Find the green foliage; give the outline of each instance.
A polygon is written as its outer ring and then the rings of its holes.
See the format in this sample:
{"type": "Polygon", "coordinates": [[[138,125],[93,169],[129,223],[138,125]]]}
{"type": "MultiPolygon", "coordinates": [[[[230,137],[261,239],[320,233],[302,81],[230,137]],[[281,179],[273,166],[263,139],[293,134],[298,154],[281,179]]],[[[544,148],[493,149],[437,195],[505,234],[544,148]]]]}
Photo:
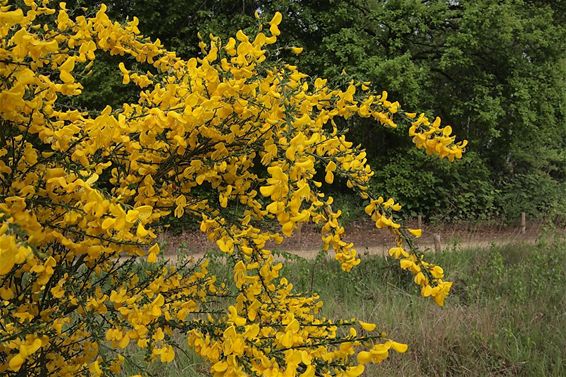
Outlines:
{"type": "Polygon", "coordinates": [[[558,221],[563,221],[566,213],[566,182],[556,182],[551,176],[540,171],[536,171],[531,173],[519,174],[504,183],[502,190],[503,194],[497,197],[497,206],[504,210],[503,217],[507,219],[518,219],[521,213],[524,212],[530,217],[536,217],[541,214],[545,214],[547,218],[558,221]]]}
{"type": "Polygon", "coordinates": [[[377,165],[382,167],[378,168],[372,189],[385,195],[394,197],[404,204],[404,215],[414,218],[418,214],[425,214],[429,220],[436,221],[451,222],[461,220],[483,220],[495,217],[499,214],[496,204],[498,192],[489,179],[490,171],[476,153],[468,153],[466,158],[453,164],[448,164],[437,161],[429,157],[408,151],[396,159],[377,165]]]}
{"type": "MultiPolygon", "coordinates": [[[[257,10],[268,17],[276,11],[283,12],[283,45],[305,47],[299,63],[303,71],[332,78],[337,83],[347,83],[350,78],[372,81],[375,88],[389,88],[391,98],[397,99],[408,108],[435,109],[454,127],[457,134],[470,140],[470,152],[458,167],[447,167],[418,153],[406,153],[403,158],[394,161],[388,158],[395,148],[405,152],[410,149],[397,132],[371,130],[364,121],[347,125],[361,142],[369,132],[375,132],[379,142],[368,148],[368,156],[384,169],[376,180],[375,187],[397,197],[412,211],[434,218],[440,209],[432,204],[431,198],[436,196],[451,213],[446,219],[482,219],[496,216],[515,217],[518,212],[525,211],[532,217],[544,216],[551,210],[560,213],[565,207],[563,195],[566,178],[566,27],[563,2],[510,0],[419,1],[415,0],[279,1],[238,1],[215,0],[207,2],[139,0],[119,0],[111,3],[110,10],[117,18],[139,16],[141,29],[147,34],[158,38],[184,56],[199,53],[197,31],[206,41],[209,33],[227,37],[256,23],[253,14],[257,10]],[[419,182],[406,183],[411,168],[433,169],[426,173],[422,170],[419,182]],[[402,186],[393,191],[394,183],[386,180],[391,179],[402,186]]],[[[296,58],[284,47],[277,56],[293,62],[296,58]]],[[[111,99],[120,92],[111,87],[98,92],[111,99]]]]}
{"type": "Polygon", "coordinates": [[[458,263],[453,274],[458,286],[457,294],[462,304],[471,304],[505,300],[515,304],[525,305],[533,300],[537,300],[537,294],[544,292],[544,298],[549,305],[548,310],[557,310],[563,300],[561,291],[566,283],[566,254],[562,245],[552,243],[548,245],[540,244],[535,247],[526,244],[520,245],[495,246],[489,249],[474,254],[462,252],[457,252],[453,255],[444,255],[441,259],[445,264],[458,263]],[[457,260],[466,255],[467,261],[457,260]]]}
{"type": "Polygon", "coordinates": [[[234,35],[236,31],[255,24],[253,15],[260,2],[256,1],[241,1],[219,0],[201,2],[189,1],[131,0],[119,0],[108,3],[109,13],[114,18],[118,19],[137,16],[140,20],[139,27],[146,35],[158,38],[169,48],[177,52],[180,56],[187,57],[197,56],[199,52],[197,32],[200,32],[206,39],[211,32],[219,36],[228,37],[234,35]]]}
{"type": "Polygon", "coordinates": [[[124,103],[134,102],[136,98],[136,90],[131,86],[123,85],[121,73],[117,68],[120,62],[127,59],[123,57],[105,56],[101,56],[101,58],[94,61],[91,74],[84,78],[82,82],[84,89],[83,93],[75,98],[70,99],[71,105],[75,107],[89,109],[89,111],[99,111],[103,109],[108,105],[115,107],[124,103]]]}

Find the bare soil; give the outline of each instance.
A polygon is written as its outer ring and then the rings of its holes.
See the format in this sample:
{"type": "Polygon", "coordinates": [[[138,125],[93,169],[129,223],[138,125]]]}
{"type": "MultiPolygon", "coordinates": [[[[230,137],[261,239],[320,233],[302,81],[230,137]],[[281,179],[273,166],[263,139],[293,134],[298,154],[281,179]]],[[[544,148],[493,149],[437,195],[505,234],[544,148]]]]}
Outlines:
{"type": "MultiPolygon", "coordinates": [[[[528,242],[533,243],[541,236],[543,229],[543,223],[528,224],[526,231],[522,232],[519,226],[500,225],[472,224],[444,225],[423,225],[423,236],[417,240],[416,245],[423,251],[431,250],[436,251],[463,248],[488,247],[494,244],[499,245],[503,244],[528,242]],[[435,237],[441,241],[435,245],[435,237]]],[[[388,231],[376,229],[371,221],[357,221],[346,226],[346,235],[344,239],[349,242],[353,242],[359,254],[364,255],[384,255],[390,247],[394,246],[394,238],[388,231]]],[[[198,231],[193,231],[175,235],[165,232],[160,235],[159,240],[166,256],[174,256],[181,250],[189,255],[200,256],[209,251],[216,249],[216,245],[208,240],[205,235],[198,231]]],[[[300,231],[296,231],[290,238],[286,238],[281,245],[268,245],[272,249],[290,253],[307,258],[312,258],[316,256],[321,248],[320,230],[313,225],[305,225],[300,231]]],[[[416,223],[408,225],[416,227],[416,223]]]]}

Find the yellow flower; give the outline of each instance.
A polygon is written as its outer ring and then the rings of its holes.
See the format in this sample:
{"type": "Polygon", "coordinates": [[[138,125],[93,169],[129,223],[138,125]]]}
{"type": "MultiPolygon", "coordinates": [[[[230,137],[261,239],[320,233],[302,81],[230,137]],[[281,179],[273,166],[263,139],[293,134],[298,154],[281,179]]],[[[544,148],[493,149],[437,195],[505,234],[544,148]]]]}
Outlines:
{"type": "Polygon", "coordinates": [[[372,323],[362,322],[364,321],[359,321],[360,326],[365,330],[369,332],[374,331],[376,327],[376,324],[372,323]]]}
{"type": "Polygon", "coordinates": [[[408,229],[409,232],[414,236],[418,238],[422,236],[422,229],[408,229]]]}
{"type": "Polygon", "coordinates": [[[173,347],[169,345],[166,346],[161,348],[157,348],[152,351],[153,356],[154,355],[159,356],[161,362],[164,363],[169,363],[173,361],[175,357],[175,353],[173,347]]]}
{"type": "Polygon", "coordinates": [[[89,370],[91,375],[94,376],[102,376],[103,374],[103,372],[99,364],[98,360],[95,361],[89,365],[89,370]]]}
{"type": "Polygon", "coordinates": [[[402,256],[406,256],[406,253],[403,248],[399,247],[392,247],[394,248],[390,248],[388,252],[390,256],[396,259],[398,259],[402,256]]]}
{"type": "Polygon", "coordinates": [[[154,263],[157,261],[157,257],[160,251],[159,245],[157,244],[153,244],[148,251],[147,262],[150,263],[154,263]]]}
{"type": "Polygon", "coordinates": [[[408,345],[406,344],[400,343],[390,340],[385,343],[392,349],[399,353],[405,353],[408,349],[408,345]]]}
{"type": "Polygon", "coordinates": [[[303,52],[304,48],[302,47],[292,47],[290,48],[292,53],[296,55],[300,55],[303,52]]]}

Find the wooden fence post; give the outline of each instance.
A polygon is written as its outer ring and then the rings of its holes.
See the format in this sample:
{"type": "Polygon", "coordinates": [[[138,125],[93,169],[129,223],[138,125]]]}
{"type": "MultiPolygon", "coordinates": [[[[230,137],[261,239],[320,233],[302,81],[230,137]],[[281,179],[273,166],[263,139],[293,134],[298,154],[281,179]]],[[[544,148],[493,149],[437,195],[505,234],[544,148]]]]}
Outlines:
{"type": "Polygon", "coordinates": [[[418,229],[422,229],[422,216],[420,213],[417,217],[417,227],[418,229]]]}
{"type": "Polygon", "coordinates": [[[442,251],[441,240],[440,234],[435,233],[434,235],[433,233],[434,244],[434,248],[435,252],[439,252],[442,251]]]}
{"type": "Polygon", "coordinates": [[[525,212],[521,212],[521,234],[525,234],[526,232],[526,214],[525,212]]]}
{"type": "Polygon", "coordinates": [[[298,223],[296,234],[297,234],[297,238],[299,246],[299,248],[302,248],[302,229],[303,223],[298,223]]]}

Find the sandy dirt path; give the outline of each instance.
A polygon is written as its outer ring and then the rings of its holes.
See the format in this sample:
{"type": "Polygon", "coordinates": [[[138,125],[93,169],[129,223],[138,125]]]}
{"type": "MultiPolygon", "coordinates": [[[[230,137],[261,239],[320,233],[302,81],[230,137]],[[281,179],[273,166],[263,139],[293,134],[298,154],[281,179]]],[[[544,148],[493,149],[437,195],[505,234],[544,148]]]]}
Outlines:
{"type": "MultiPolygon", "coordinates": [[[[447,251],[465,248],[488,248],[494,245],[501,245],[517,243],[535,243],[543,234],[544,228],[543,224],[533,224],[524,233],[516,227],[510,226],[467,225],[454,226],[425,226],[423,236],[415,242],[419,249],[425,251],[447,251]]],[[[347,225],[345,241],[353,242],[360,256],[376,255],[381,256],[386,255],[389,248],[395,245],[394,238],[386,231],[374,229],[372,223],[364,222],[360,222],[347,225]]],[[[171,260],[175,260],[178,254],[190,255],[195,258],[200,258],[208,252],[216,249],[216,245],[207,240],[203,234],[197,231],[174,235],[166,233],[161,234],[158,240],[162,246],[165,255],[171,260]]],[[[315,258],[321,249],[320,233],[315,227],[306,227],[292,237],[287,239],[280,245],[270,245],[269,249],[309,259],[315,258]]],[[[327,254],[333,258],[332,251],[327,254]]]]}

